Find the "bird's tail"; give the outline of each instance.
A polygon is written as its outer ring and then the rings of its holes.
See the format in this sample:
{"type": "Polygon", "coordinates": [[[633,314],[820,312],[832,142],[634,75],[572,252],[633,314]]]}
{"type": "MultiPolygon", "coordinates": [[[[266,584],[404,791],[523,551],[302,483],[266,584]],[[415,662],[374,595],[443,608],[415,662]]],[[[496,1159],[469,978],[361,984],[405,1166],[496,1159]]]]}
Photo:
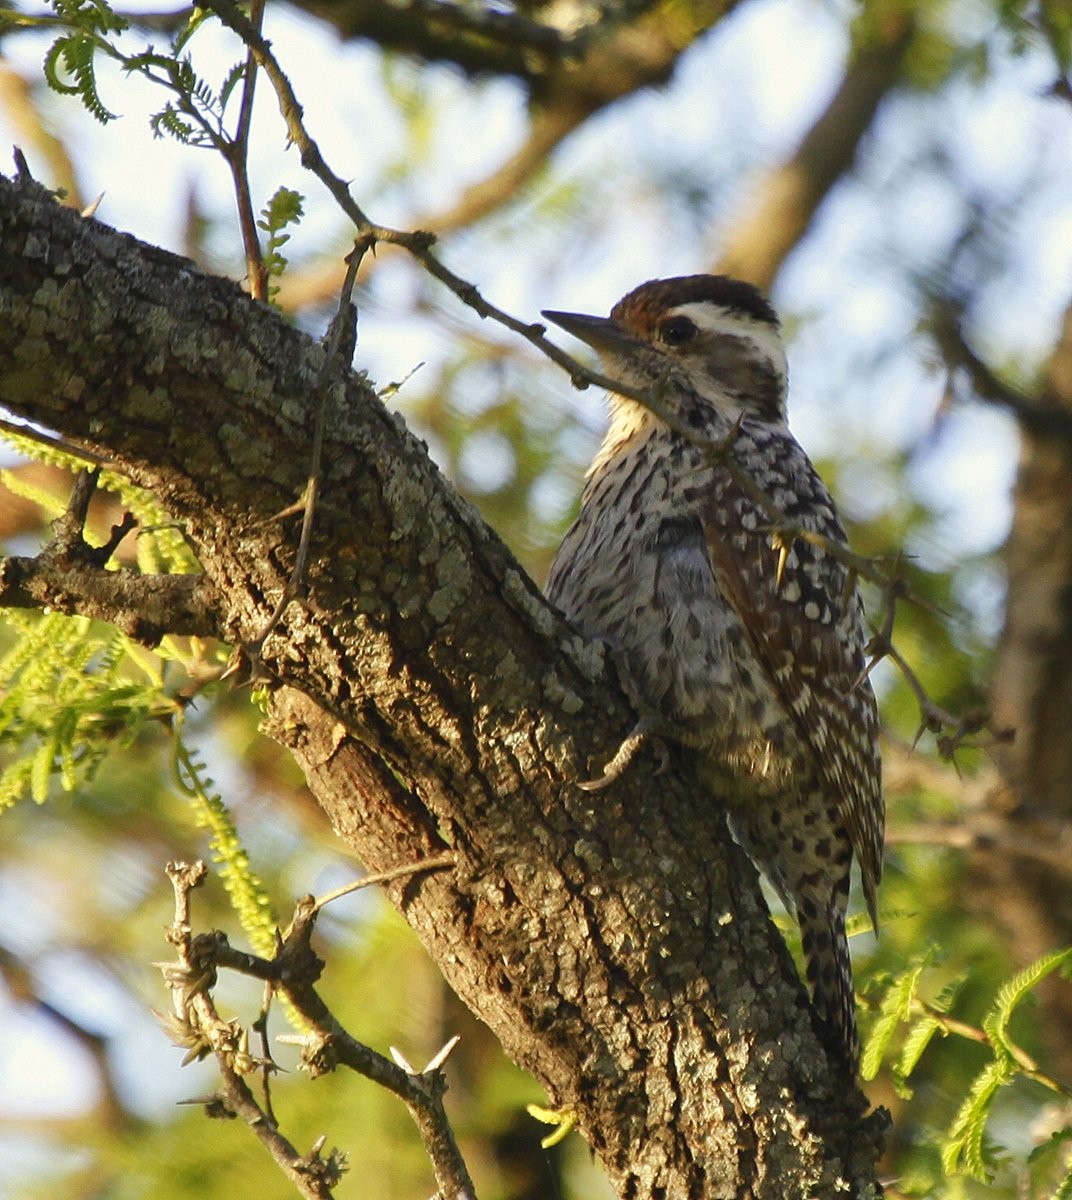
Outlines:
{"type": "Polygon", "coordinates": [[[848,893],[848,876],[824,898],[812,894],[803,896],[796,907],[801,932],[806,974],[812,996],[815,1013],[828,1049],[842,1061],[851,1075],[855,1076],[859,1055],[855,997],[845,921],[848,893]]]}

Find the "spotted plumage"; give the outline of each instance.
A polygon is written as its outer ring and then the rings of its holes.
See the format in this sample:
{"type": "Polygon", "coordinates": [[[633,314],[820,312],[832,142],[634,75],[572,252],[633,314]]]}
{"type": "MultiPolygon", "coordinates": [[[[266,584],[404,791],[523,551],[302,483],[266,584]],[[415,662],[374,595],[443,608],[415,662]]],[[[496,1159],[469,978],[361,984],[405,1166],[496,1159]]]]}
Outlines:
{"type": "MultiPolygon", "coordinates": [[[[721,276],[693,276],[646,283],[621,299],[607,319],[564,313],[544,314],[598,350],[611,377],[652,397],[650,405],[612,393],[610,427],[588,474],[580,515],[564,539],[548,580],[548,595],[585,634],[609,642],[641,717],[636,733],[656,732],[699,750],[703,781],[726,806],[736,836],[798,916],[815,1010],[833,1048],[852,1067],[858,1054],[853,987],[844,923],[852,858],[859,860],[867,904],[875,925],[883,830],[875,698],[866,677],[861,603],[847,567],[819,543],[772,532],[772,504],[785,522],[843,546],[846,539],[832,499],[785,422],[786,367],[776,314],[756,288],[721,276]]],[[[615,758],[605,780],[620,772],[636,739],[615,758]]]]}

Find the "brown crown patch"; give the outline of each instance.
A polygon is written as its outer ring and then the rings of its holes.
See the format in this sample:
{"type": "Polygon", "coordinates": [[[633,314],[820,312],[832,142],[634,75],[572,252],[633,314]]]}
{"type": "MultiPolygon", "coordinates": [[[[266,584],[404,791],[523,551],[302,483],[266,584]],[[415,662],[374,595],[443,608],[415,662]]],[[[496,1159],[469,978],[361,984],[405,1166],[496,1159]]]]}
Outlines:
{"type": "Polygon", "coordinates": [[[777,329],[779,324],[777,315],[765,296],[751,284],[722,275],[694,275],[645,282],[624,296],[611,310],[611,317],[624,328],[641,337],[649,337],[660,319],[669,311],[686,304],[707,302],[754,319],[777,329]]]}

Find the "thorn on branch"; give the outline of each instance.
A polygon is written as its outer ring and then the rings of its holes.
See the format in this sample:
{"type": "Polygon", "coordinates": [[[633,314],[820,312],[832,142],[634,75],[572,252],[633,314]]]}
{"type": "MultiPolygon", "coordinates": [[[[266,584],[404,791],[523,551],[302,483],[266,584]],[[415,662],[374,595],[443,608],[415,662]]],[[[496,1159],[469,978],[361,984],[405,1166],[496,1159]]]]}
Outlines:
{"type": "Polygon", "coordinates": [[[218,1095],[213,1094],[202,1097],[196,1097],[179,1100],[178,1104],[187,1106],[198,1105],[203,1107],[206,1116],[211,1119],[221,1119],[234,1120],[239,1115],[229,1108],[225,1100],[218,1095]]]}
{"type": "Polygon", "coordinates": [[[326,1135],[321,1135],[307,1155],[297,1160],[295,1164],[295,1170],[320,1186],[330,1189],[338,1185],[348,1168],[347,1154],[333,1147],[326,1157],[321,1157],[321,1152],[326,1142],[326,1135]]]}
{"type": "Polygon", "coordinates": [[[991,725],[989,710],[980,707],[968,710],[958,715],[942,708],[934,702],[908,663],[890,641],[886,646],[885,653],[897,666],[916,699],[920,709],[921,721],[913,745],[927,732],[935,735],[937,748],[941,757],[955,766],[956,751],[963,748],[981,748],[985,745],[1011,741],[1015,731],[1007,728],[998,729],[991,725]],[[988,742],[972,742],[972,738],[985,730],[989,735],[988,742]]]}
{"type": "Polygon", "coordinates": [[[457,855],[453,852],[447,852],[442,854],[365,876],[325,894],[314,901],[314,913],[335,900],[371,885],[385,883],[400,878],[451,868],[457,864],[457,855]]]}
{"type": "Polygon", "coordinates": [[[13,157],[15,168],[15,182],[18,184],[25,184],[34,182],[27,160],[23,151],[17,146],[13,146],[13,157]]]}

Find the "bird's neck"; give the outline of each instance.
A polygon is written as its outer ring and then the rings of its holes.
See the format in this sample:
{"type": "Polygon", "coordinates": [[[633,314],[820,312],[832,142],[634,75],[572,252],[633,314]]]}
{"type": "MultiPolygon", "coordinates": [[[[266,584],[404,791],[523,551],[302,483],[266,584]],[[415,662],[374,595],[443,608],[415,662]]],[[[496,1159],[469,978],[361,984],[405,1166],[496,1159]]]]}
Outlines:
{"type": "Polygon", "coordinates": [[[611,461],[640,447],[652,437],[669,436],[670,431],[652,412],[636,401],[611,393],[609,398],[611,419],[601,445],[587,472],[586,478],[600,475],[611,461]]]}
{"type": "Polygon", "coordinates": [[[680,440],[692,443],[698,452],[732,435],[745,414],[734,397],[726,392],[720,392],[717,397],[703,396],[688,388],[682,388],[665,398],[674,418],[684,431],[672,430],[662,419],[645,406],[632,399],[615,394],[609,396],[611,420],[600,448],[588,472],[588,477],[600,474],[612,461],[639,451],[653,442],[680,440]]]}

